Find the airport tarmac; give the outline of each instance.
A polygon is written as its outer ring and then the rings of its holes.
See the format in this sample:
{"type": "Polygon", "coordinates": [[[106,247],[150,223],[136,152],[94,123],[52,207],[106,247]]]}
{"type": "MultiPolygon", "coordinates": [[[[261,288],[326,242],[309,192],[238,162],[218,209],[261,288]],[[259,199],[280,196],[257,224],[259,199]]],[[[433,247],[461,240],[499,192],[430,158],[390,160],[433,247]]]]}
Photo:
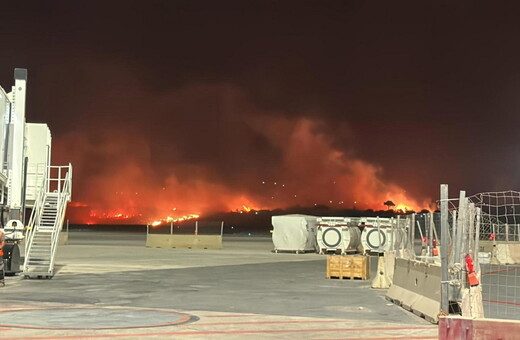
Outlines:
{"type": "MultiPolygon", "coordinates": [[[[304,254],[274,253],[270,235],[260,236],[224,235],[223,250],[193,249],[165,249],[145,247],[146,234],[134,232],[71,231],[69,233],[69,243],[58,247],[56,276],[50,280],[26,280],[20,276],[6,277],[6,287],[0,289],[0,339],[77,339],[110,338],[135,339],[151,338],[164,339],[383,339],[437,339],[437,327],[385,300],[385,290],[370,289],[370,281],[326,279],[326,256],[310,253],[304,254]]],[[[376,270],[374,258],[372,272],[376,270]]]]}

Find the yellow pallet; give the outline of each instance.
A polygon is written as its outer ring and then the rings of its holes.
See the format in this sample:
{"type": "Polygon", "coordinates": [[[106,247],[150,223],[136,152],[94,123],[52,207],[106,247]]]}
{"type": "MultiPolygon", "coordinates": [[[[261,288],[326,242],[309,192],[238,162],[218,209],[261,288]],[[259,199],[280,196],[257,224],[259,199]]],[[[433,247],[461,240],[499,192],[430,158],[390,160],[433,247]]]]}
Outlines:
{"type": "Polygon", "coordinates": [[[327,258],[327,267],[326,278],[329,279],[333,278],[344,279],[357,279],[366,280],[370,279],[370,262],[368,256],[358,255],[329,255],[327,258]]]}

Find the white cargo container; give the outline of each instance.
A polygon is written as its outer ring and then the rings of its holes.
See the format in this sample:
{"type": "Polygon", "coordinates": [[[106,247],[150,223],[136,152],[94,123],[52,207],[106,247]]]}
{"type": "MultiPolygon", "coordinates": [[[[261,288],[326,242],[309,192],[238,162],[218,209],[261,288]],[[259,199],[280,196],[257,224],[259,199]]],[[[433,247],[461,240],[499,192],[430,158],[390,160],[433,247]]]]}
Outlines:
{"type": "Polygon", "coordinates": [[[272,216],[273,233],[272,238],[275,252],[281,251],[300,252],[310,252],[316,250],[316,231],[317,217],[308,215],[293,214],[289,215],[272,216]]]}
{"type": "Polygon", "coordinates": [[[317,227],[317,245],[320,254],[328,253],[330,252],[344,254],[357,251],[360,243],[360,231],[358,227],[359,222],[359,218],[351,217],[319,217],[317,227]]]}

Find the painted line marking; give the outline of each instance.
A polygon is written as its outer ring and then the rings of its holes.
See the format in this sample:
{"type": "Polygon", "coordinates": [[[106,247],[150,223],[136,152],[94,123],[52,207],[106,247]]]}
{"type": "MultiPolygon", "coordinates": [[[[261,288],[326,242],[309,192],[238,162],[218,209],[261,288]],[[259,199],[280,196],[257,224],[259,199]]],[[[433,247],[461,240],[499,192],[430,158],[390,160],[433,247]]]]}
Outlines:
{"type": "Polygon", "coordinates": [[[217,318],[230,318],[249,317],[262,316],[253,314],[249,315],[246,314],[242,315],[204,315],[198,314],[196,315],[200,317],[217,318]]]}
{"type": "Polygon", "coordinates": [[[520,306],[520,303],[509,302],[505,301],[488,300],[483,299],[482,301],[485,302],[500,304],[504,304],[511,305],[520,306]]]}
{"type": "Polygon", "coordinates": [[[136,309],[124,307],[72,307],[67,307],[38,308],[28,309],[24,309],[6,310],[0,311],[0,314],[6,314],[30,311],[68,310],[68,311],[77,309],[80,310],[99,310],[122,311],[128,310],[145,312],[150,311],[155,312],[155,311],[176,316],[182,316],[177,320],[176,320],[159,324],[141,325],[133,325],[127,326],[123,325],[119,326],[99,327],[63,327],[56,326],[56,327],[36,325],[16,324],[0,323],[0,327],[9,327],[25,329],[65,330],[82,330],[86,331],[91,330],[133,329],[138,328],[149,328],[160,327],[175,326],[197,321],[199,318],[189,314],[176,312],[172,311],[148,309],[149,308],[136,309]]]}
{"type": "Polygon", "coordinates": [[[285,333],[307,333],[330,332],[355,332],[378,331],[393,331],[416,330],[429,330],[436,329],[436,326],[432,327],[395,327],[351,328],[312,329],[300,329],[278,330],[242,330],[220,331],[184,331],[176,332],[154,333],[139,333],[117,334],[80,335],[68,336],[31,337],[20,337],[4,338],[4,340],[25,339],[40,340],[63,339],[76,339],[87,338],[91,339],[102,338],[113,338],[136,337],[159,336],[174,336],[207,335],[232,334],[262,334],[285,333]]]}
{"type": "Polygon", "coordinates": [[[489,275],[501,273],[505,272],[514,271],[520,269],[520,267],[513,267],[515,268],[510,268],[506,269],[493,271],[484,273],[481,275],[489,275]]]}
{"type": "MultiPolygon", "coordinates": [[[[204,326],[235,325],[258,324],[287,324],[310,323],[346,323],[353,322],[350,320],[292,320],[280,321],[275,320],[271,321],[249,321],[227,322],[221,322],[223,323],[218,322],[206,323],[197,322],[196,325],[199,326],[204,326]]],[[[185,325],[191,325],[190,323],[185,325]]]]}
{"type": "Polygon", "coordinates": [[[381,340],[396,339],[400,339],[421,340],[438,340],[438,337],[426,336],[413,337],[407,336],[396,336],[398,337],[390,336],[392,337],[388,337],[380,338],[381,337],[375,338],[365,338],[367,337],[361,338],[349,338],[319,339],[320,340],[381,340]]]}

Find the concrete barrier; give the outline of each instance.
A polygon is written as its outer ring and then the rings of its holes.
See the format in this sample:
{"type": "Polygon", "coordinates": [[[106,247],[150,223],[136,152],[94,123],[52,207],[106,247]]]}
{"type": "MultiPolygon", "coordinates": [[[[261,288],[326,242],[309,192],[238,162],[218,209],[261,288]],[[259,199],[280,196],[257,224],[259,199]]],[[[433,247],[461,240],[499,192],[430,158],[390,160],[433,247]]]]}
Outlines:
{"type": "Polygon", "coordinates": [[[458,316],[442,316],[439,321],[439,340],[445,340],[458,339],[462,340],[469,339],[477,340],[492,339],[496,339],[509,340],[518,339],[520,332],[520,322],[512,320],[482,319],[465,318],[458,316]]]}
{"type": "Polygon", "coordinates": [[[518,242],[490,241],[480,241],[479,246],[479,252],[487,252],[491,253],[491,257],[490,262],[493,264],[507,265],[508,264],[520,264],[520,243],[518,242]]]}
{"type": "Polygon", "coordinates": [[[206,249],[222,249],[222,235],[186,235],[164,234],[147,234],[146,247],[165,248],[183,248],[206,249]]]}
{"type": "Polygon", "coordinates": [[[520,244],[517,243],[501,244],[500,243],[496,245],[494,254],[492,254],[492,258],[495,257],[499,264],[505,265],[510,264],[520,264],[520,244]]]}
{"type": "Polygon", "coordinates": [[[393,282],[386,295],[387,299],[409,311],[424,318],[428,321],[437,324],[440,310],[440,290],[441,286],[440,282],[441,272],[441,268],[439,264],[433,263],[428,263],[412,260],[397,258],[395,261],[395,268],[393,278],[393,282]]]}
{"type": "MultiPolygon", "coordinates": [[[[484,310],[482,300],[482,285],[466,288],[462,288],[462,298],[461,309],[463,317],[484,318],[484,310]]],[[[480,282],[480,275],[477,276],[480,282]]]]}
{"type": "Polygon", "coordinates": [[[371,287],[381,289],[388,289],[392,284],[396,255],[396,251],[385,251],[384,256],[378,257],[378,266],[375,278],[373,279],[371,287]]]}

